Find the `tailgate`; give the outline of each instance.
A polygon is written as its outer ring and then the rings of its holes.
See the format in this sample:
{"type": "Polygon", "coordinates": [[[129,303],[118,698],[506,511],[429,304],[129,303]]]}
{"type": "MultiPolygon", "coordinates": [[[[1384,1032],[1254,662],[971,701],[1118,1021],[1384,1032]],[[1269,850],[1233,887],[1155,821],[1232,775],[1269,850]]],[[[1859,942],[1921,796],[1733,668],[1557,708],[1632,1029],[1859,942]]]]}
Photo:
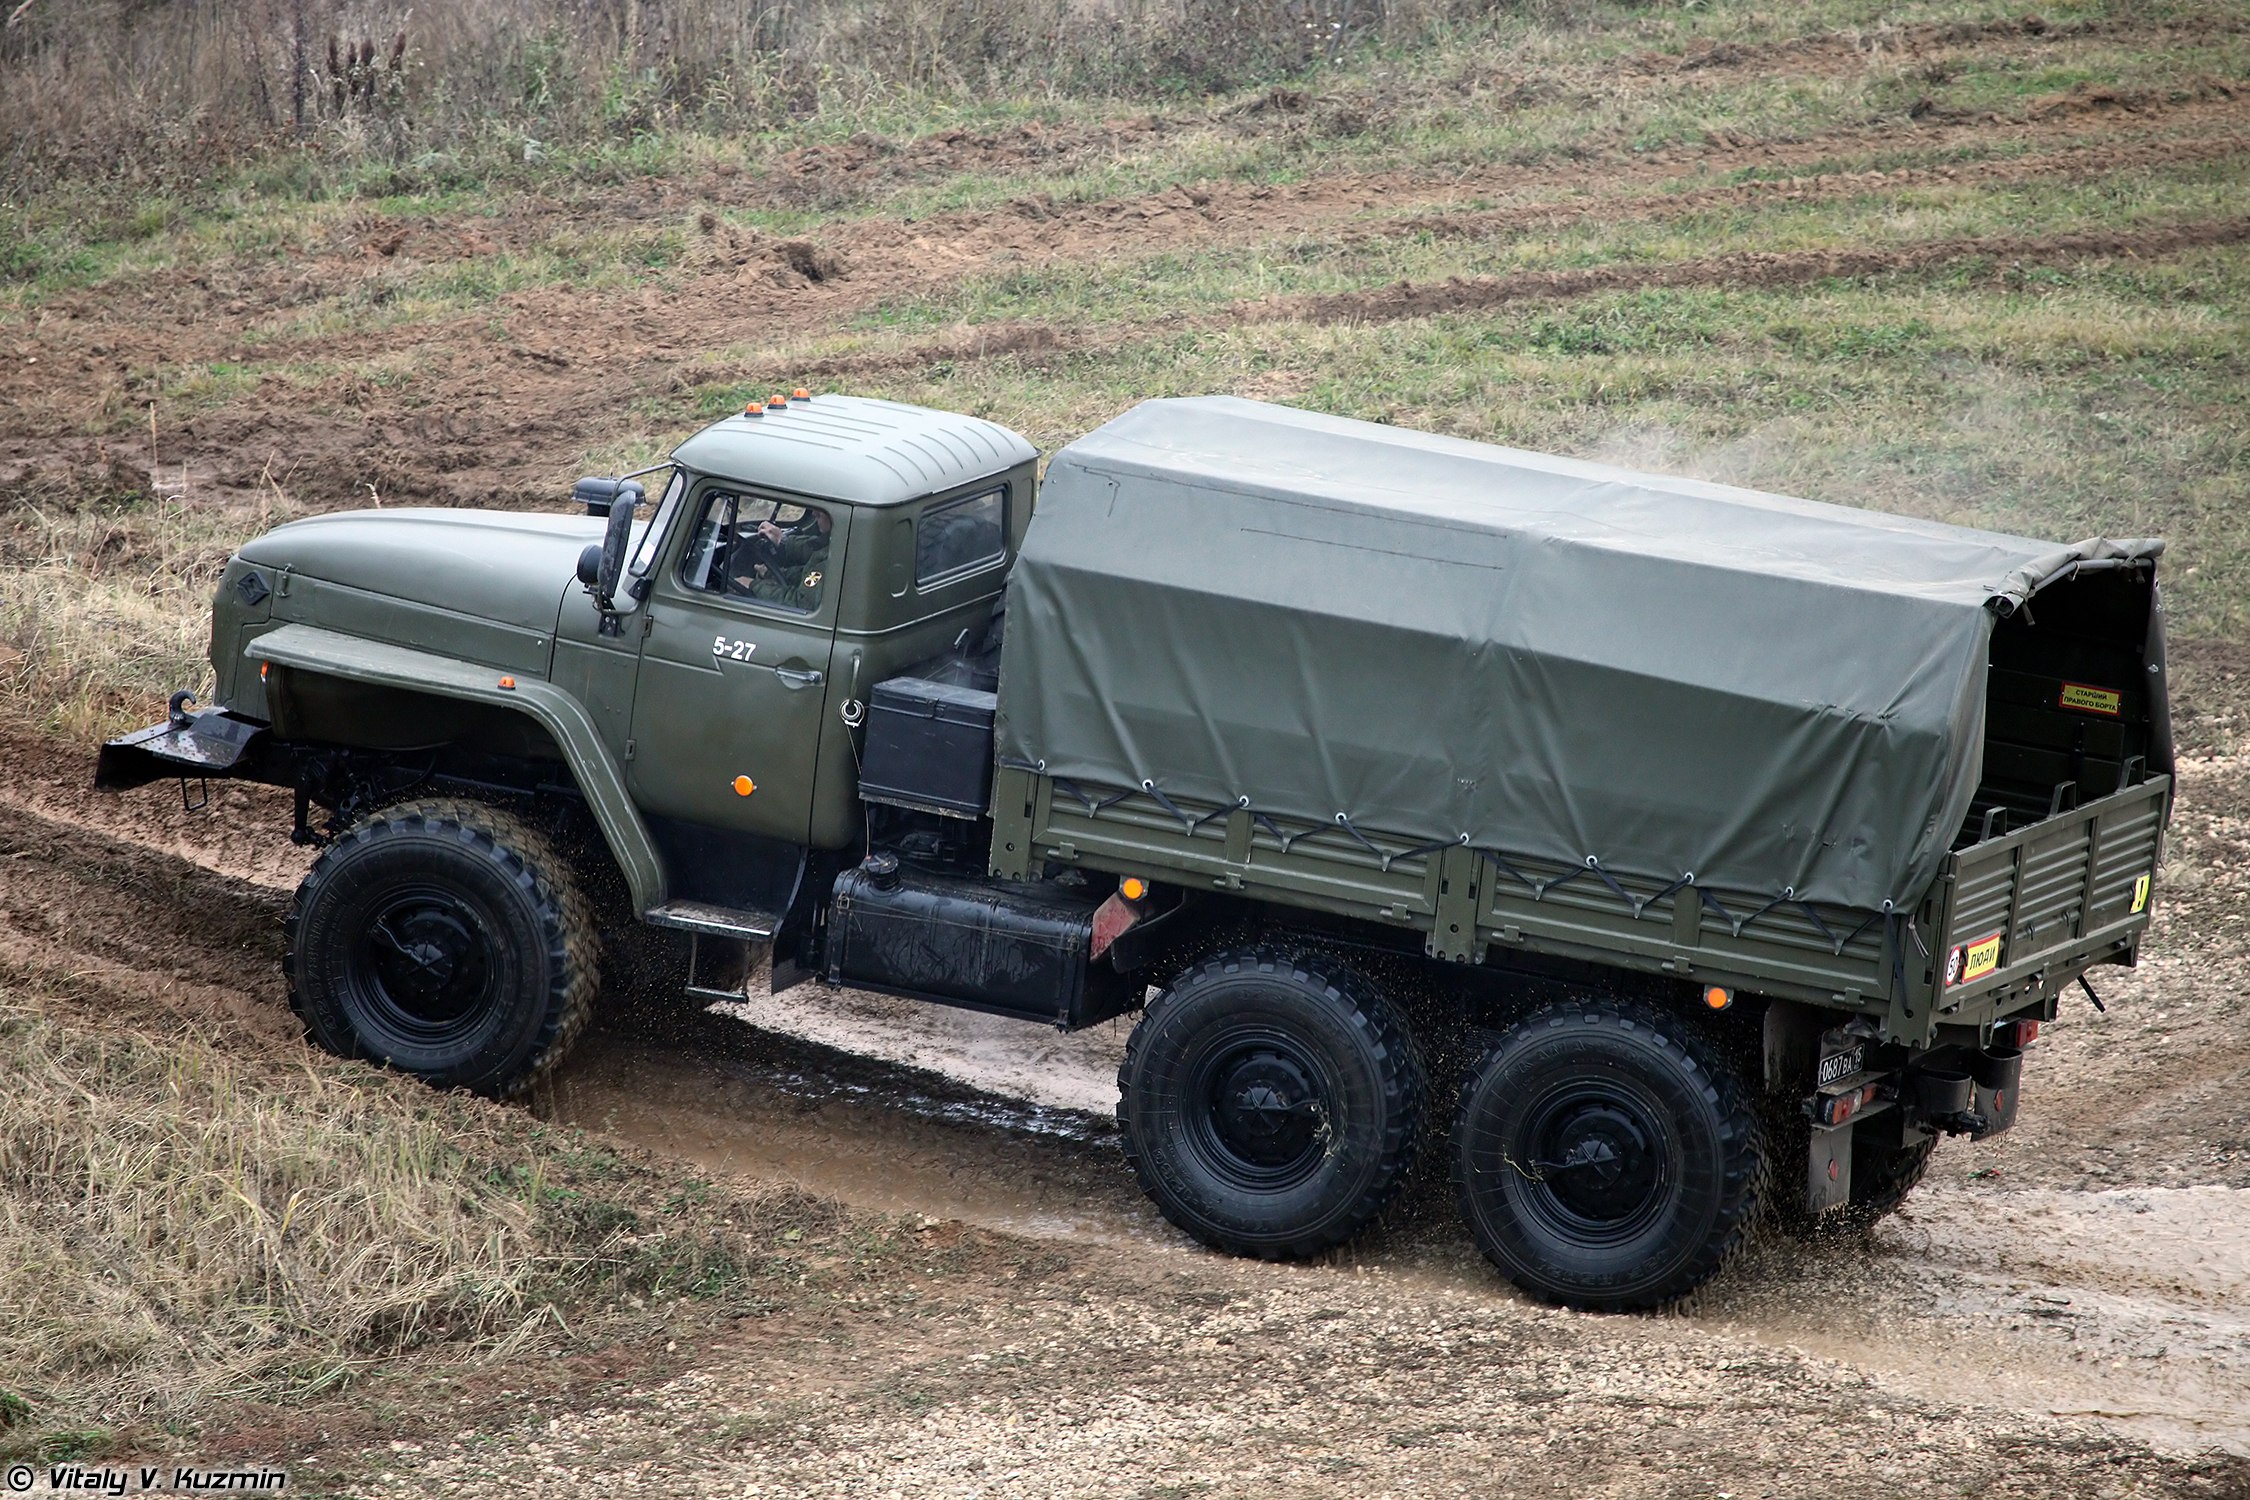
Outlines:
{"type": "Polygon", "coordinates": [[[1946,867],[1938,956],[1941,1011],[1956,1012],[1977,999],[2004,991],[2034,972],[2084,966],[2123,951],[2150,920],[2153,875],[2167,813],[2172,778],[2158,775],[2102,798],[1954,852],[1946,867]]]}

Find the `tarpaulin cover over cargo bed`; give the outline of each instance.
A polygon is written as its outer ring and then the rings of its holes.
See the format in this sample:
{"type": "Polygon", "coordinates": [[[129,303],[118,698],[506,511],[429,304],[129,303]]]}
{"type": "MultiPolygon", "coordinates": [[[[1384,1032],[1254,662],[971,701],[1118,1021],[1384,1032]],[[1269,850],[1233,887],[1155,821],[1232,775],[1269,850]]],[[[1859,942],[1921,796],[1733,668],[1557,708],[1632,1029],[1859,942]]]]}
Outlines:
{"type": "Polygon", "coordinates": [[[1917,899],[1939,868],[1978,784],[1992,622],[2080,563],[2154,558],[2161,542],[2099,540],[2064,546],[1535,454],[1228,398],[1148,401],[1055,455],[1011,587],[1000,699],[1000,756],[1088,786],[1136,788],[1148,780],[1169,797],[1360,829],[1651,876],[1867,910],[1917,899]]]}

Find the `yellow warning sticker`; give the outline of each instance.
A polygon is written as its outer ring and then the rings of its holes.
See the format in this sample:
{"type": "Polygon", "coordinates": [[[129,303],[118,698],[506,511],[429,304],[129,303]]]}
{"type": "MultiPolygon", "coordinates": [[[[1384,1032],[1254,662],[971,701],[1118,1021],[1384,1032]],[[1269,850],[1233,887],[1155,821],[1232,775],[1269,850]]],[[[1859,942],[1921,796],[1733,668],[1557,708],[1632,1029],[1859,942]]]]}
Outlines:
{"type": "Polygon", "coordinates": [[[2121,715],[2122,700],[2120,691],[2066,681],[2061,686],[2059,704],[2062,708],[2114,717],[2121,715]]]}
{"type": "Polygon", "coordinates": [[[2146,908],[2151,888],[2151,876],[2144,874],[2137,879],[2134,886],[2130,910],[2131,914],[2139,914],[2146,908]]]}
{"type": "Polygon", "coordinates": [[[1996,933],[1967,946],[1961,982],[1969,982],[1994,972],[1999,965],[2002,936],[1996,933]]]}

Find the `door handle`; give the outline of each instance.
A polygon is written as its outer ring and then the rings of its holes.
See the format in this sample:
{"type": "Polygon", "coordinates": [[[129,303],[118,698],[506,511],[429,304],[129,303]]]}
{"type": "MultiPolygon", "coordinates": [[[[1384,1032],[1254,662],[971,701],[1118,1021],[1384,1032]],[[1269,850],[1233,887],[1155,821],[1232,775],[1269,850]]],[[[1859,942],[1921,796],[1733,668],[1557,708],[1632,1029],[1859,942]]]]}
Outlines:
{"type": "Polygon", "coordinates": [[[784,683],[794,689],[821,685],[825,680],[824,673],[816,669],[775,668],[775,675],[784,683]]]}

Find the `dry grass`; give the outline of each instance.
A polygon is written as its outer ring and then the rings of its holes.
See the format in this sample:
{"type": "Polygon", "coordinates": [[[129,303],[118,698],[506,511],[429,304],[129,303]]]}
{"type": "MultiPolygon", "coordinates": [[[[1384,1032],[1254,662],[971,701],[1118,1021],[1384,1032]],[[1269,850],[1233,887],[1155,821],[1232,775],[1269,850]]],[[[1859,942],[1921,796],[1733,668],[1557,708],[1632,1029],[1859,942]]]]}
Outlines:
{"type": "Polygon", "coordinates": [[[57,171],[156,179],[194,172],[274,142],[318,140],[340,154],[395,159],[499,136],[511,141],[626,141],[681,128],[727,131],[769,129],[883,94],[920,92],[957,98],[991,92],[1158,93],[1230,87],[1303,69],[1373,41],[1412,42],[1458,20],[1579,10],[1563,0],[1525,0],[1497,7],[1460,0],[794,0],[744,5],[715,0],[601,0],[565,7],[543,0],[483,0],[433,7],[381,0],[228,0],[189,7],[124,0],[32,0],[0,35],[0,182],[28,191],[57,171]]]}
{"type": "Polygon", "coordinates": [[[0,563],[9,585],[0,595],[0,692],[42,705],[39,728],[82,739],[178,689],[207,683],[208,601],[227,559],[251,523],[259,530],[292,517],[296,509],[278,492],[248,515],[239,504],[219,506],[188,490],[148,494],[145,475],[117,465],[105,473],[72,475],[15,492],[0,504],[0,563]]]}
{"type": "Polygon", "coordinates": [[[469,1361],[501,1361],[582,1338],[616,1308],[655,1296],[736,1297],[773,1270],[781,1236],[834,1224],[832,1210],[787,1191],[762,1199],[663,1196],[658,1175],[499,1108],[359,1067],[276,1072],[190,1035],[158,1039],[41,1016],[0,994],[0,1457],[83,1450],[102,1428],[188,1424],[221,1399],[301,1399],[411,1350],[469,1361]]]}

